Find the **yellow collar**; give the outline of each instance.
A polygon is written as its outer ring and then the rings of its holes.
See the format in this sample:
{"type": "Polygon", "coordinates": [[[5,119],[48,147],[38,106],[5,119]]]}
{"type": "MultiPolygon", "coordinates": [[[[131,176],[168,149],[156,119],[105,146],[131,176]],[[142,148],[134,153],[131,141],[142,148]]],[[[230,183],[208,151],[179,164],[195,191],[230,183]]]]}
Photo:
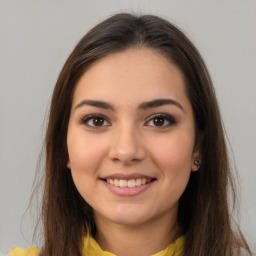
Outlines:
{"type": "MultiPolygon", "coordinates": [[[[83,255],[90,256],[115,256],[114,254],[106,251],[102,251],[102,250],[97,242],[91,236],[87,236],[84,238],[83,247],[83,255]]],[[[183,256],[184,252],[185,238],[184,236],[180,236],[175,242],[169,245],[166,249],[159,252],[151,256],[183,256]]]]}

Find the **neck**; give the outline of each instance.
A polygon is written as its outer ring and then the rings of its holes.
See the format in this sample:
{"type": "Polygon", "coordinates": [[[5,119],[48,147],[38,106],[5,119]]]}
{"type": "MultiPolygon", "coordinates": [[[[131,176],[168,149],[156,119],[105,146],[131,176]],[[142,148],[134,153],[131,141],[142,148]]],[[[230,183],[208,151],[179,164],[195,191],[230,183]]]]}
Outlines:
{"type": "Polygon", "coordinates": [[[95,238],[98,243],[103,251],[108,251],[116,255],[121,256],[131,256],[129,255],[146,256],[151,255],[165,249],[168,245],[176,240],[181,233],[181,230],[177,223],[176,218],[170,218],[170,216],[166,216],[159,219],[151,221],[150,223],[146,223],[139,225],[124,225],[116,224],[104,221],[96,217],[95,221],[98,228],[96,233],[95,238]]]}

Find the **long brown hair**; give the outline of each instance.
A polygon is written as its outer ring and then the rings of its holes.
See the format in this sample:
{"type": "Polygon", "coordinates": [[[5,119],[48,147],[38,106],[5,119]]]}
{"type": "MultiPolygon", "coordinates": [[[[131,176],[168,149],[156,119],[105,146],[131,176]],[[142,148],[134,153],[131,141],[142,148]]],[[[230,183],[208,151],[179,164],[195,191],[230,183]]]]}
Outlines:
{"type": "Polygon", "coordinates": [[[178,221],[186,236],[185,255],[194,256],[240,255],[240,248],[244,247],[250,255],[249,247],[239,231],[238,235],[233,232],[228,199],[228,185],[233,185],[221,119],[212,82],[204,62],[196,48],[184,34],[176,27],[162,18],[150,15],[139,16],[121,13],[113,16],[99,24],[87,33],[77,45],[67,60],[58,78],[52,97],[48,126],[45,141],[46,155],[45,172],[45,180],[42,209],[42,216],[44,228],[44,243],[42,255],[52,256],[63,255],[82,255],[82,238],[88,231],[93,235],[96,229],[94,222],[91,208],[78,193],[72,179],[70,172],[66,166],[68,157],[67,148],[67,130],[74,90],[78,80],[93,62],[111,53],[124,50],[131,47],[146,47],[156,50],[168,58],[182,71],[185,80],[187,93],[193,109],[196,127],[196,138],[202,154],[202,162],[200,170],[192,173],[186,189],[179,201],[178,221]]]}

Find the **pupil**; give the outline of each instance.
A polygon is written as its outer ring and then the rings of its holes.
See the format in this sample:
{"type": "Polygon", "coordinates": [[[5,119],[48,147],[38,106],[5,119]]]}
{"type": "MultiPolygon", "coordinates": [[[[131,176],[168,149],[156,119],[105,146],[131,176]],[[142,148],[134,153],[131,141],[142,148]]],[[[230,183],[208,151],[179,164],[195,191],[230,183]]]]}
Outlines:
{"type": "Polygon", "coordinates": [[[93,120],[93,124],[96,126],[102,126],[104,121],[103,118],[94,118],[93,120]]]}
{"type": "Polygon", "coordinates": [[[156,117],[158,118],[154,118],[154,125],[158,126],[162,126],[164,123],[164,118],[162,118],[156,117]]]}

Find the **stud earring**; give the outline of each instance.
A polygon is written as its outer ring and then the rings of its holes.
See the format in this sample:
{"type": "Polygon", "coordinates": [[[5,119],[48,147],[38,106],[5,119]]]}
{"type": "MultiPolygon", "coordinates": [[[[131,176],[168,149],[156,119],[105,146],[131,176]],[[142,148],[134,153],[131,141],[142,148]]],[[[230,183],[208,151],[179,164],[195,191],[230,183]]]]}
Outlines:
{"type": "Polygon", "coordinates": [[[194,160],[194,164],[196,165],[199,170],[200,168],[200,162],[198,160],[194,160]]]}

